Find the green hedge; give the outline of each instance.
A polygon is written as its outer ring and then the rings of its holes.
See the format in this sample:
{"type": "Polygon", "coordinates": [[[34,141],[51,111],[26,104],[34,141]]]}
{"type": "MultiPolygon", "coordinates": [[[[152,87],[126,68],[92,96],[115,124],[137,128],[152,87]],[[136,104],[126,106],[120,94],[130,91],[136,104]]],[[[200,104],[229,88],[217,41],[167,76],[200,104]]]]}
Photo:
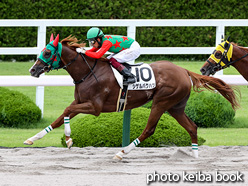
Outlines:
{"type": "MultiPolygon", "coordinates": [[[[98,1],[94,0],[80,1],[43,0],[31,0],[17,1],[3,0],[0,4],[0,15],[1,19],[246,19],[248,2],[246,1],[226,0],[220,1],[192,0],[170,1],[159,0],[153,1],[141,0],[137,1],[129,0],[123,1],[117,0],[113,2],[106,0],[98,1]]],[[[155,47],[159,46],[174,47],[195,47],[199,46],[204,47],[210,47],[215,46],[215,39],[216,27],[137,27],[136,39],[140,43],[142,47],[155,47]]],[[[37,27],[8,27],[0,27],[0,47],[33,47],[37,46],[37,27]]],[[[64,38],[72,34],[85,41],[86,37],[86,33],[89,27],[47,27],[47,43],[51,33],[60,33],[60,38],[64,38]]],[[[231,35],[231,40],[244,46],[247,46],[247,40],[244,40],[248,34],[248,27],[226,27],[225,30],[226,35],[231,35]]],[[[106,34],[119,34],[126,35],[126,27],[101,27],[106,34]]],[[[36,56],[0,56],[0,59],[7,60],[14,58],[20,61],[26,61],[32,59],[36,59],[36,56]]],[[[185,57],[189,59],[206,59],[209,55],[181,55],[181,57],[185,57]]],[[[164,57],[178,57],[171,55],[167,55],[164,57]]]]}
{"type": "MultiPolygon", "coordinates": [[[[74,144],[73,146],[82,147],[88,146],[103,147],[122,147],[122,134],[123,116],[123,112],[119,113],[103,113],[97,117],[91,115],[87,115],[81,119],[74,121],[71,125],[72,134],[71,134],[74,144]]],[[[141,143],[139,146],[144,147],[149,147],[172,146],[191,146],[191,139],[189,135],[184,128],[179,125],[175,119],[168,115],[164,114],[159,121],[158,125],[154,134],[141,143]]],[[[142,108],[137,108],[132,110],[130,130],[130,138],[131,142],[135,139],[140,136],[145,127],[150,113],[150,109],[142,108]]],[[[198,136],[198,142],[201,146],[205,141],[204,139],[198,136]]],[[[61,138],[63,146],[66,146],[65,141],[65,135],[61,138]]]]}
{"type": "Polygon", "coordinates": [[[23,94],[17,91],[12,91],[8,89],[1,87],[0,88],[0,126],[9,127],[19,127],[23,128],[23,126],[27,126],[31,123],[35,123],[41,119],[41,110],[35,105],[32,100],[23,94]]]}
{"type": "Polygon", "coordinates": [[[224,127],[233,123],[234,122],[235,112],[232,108],[231,105],[224,97],[217,93],[213,93],[205,91],[203,92],[198,93],[196,92],[192,92],[192,93],[187,104],[185,111],[188,116],[200,127],[224,127]]]}
{"type": "MultiPolygon", "coordinates": [[[[198,127],[202,127],[206,128],[211,127],[224,127],[233,123],[234,122],[235,112],[232,108],[231,105],[224,97],[217,93],[207,92],[209,91],[204,91],[199,93],[192,91],[191,90],[191,94],[186,106],[185,111],[185,112],[189,118],[196,123],[198,127]]],[[[143,107],[148,108],[150,109],[152,105],[152,101],[142,106],[143,107]]]]}

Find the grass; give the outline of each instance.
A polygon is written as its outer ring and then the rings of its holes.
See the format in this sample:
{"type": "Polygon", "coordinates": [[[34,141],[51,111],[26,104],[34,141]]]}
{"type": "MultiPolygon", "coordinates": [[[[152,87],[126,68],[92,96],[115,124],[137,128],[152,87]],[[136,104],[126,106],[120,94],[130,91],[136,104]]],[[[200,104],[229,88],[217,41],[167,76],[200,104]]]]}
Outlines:
{"type": "MultiPolygon", "coordinates": [[[[1,128],[0,133],[1,146],[12,147],[23,147],[23,141],[32,136],[53,122],[57,117],[61,115],[66,107],[73,101],[74,87],[45,87],[45,97],[44,118],[39,122],[37,126],[30,126],[30,129],[23,129],[1,128]]],[[[248,122],[247,118],[248,112],[248,91],[247,86],[239,86],[241,93],[241,108],[236,111],[235,121],[233,125],[229,126],[229,128],[205,129],[199,128],[198,134],[207,140],[204,145],[214,146],[223,145],[247,145],[248,133],[248,122]]],[[[0,75],[29,75],[28,69],[34,64],[30,62],[0,62],[0,75]]],[[[56,146],[61,147],[60,139],[63,134],[63,125],[62,127],[53,131],[41,140],[37,141],[34,145],[39,147],[48,146],[56,146]]],[[[198,73],[204,62],[200,61],[193,62],[185,61],[172,61],[176,64],[191,71],[198,73]]],[[[8,88],[22,92],[29,97],[35,102],[36,87],[8,87],[8,88]]],[[[45,75],[68,75],[65,70],[56,71],[56,70],[45,75]]],[[[233,68],[231,67],[224,70],[224,74],[240,74],[233,68]]],[[[78,115],[73,120],[83,117],[83,115],[78,115]]]]}
{"type": "MultiPolygon", "coordinates": [[[[42,130],[38,128],[36,129],[21,129],[5,128],[1,128],[0,131],[0,136],[1,144],[0,146],[9,147],[29,147],[29,146],[23,144],[24,141],[37,133],[41,131],[42,130]]],[[[30,147],[43,147],[52,146],[59,147],[63,147],[61,143],[61,139],[64,129],[62,128],[56,128],[58,129],[54,130],[48,134],[41,140],[35,141],[35,143],[31,146],[30,147]]]]}
{"type": "Polygon", "coordinates": [[[247,140],[248,138],[248,128],[211,128],[205,129],[201,128],[199,129],[198,130],[198,135],[206,139],[206,143],[205,141],[204,145],[211,146],[247,146],[248,144],[247,140]]]}

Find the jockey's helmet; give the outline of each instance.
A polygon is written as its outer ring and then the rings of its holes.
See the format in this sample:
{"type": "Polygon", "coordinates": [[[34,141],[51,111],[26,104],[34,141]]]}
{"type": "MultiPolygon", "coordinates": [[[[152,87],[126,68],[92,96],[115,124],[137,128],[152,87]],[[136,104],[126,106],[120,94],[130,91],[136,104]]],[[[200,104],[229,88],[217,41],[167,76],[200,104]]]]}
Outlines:
{"type": "Polygon", "coordinates": [[[98,41],[97,38],[105,36],[104,35],[104,34],[101,29],[100,29],[96,27],[92,27],[92,28],[88,30],[87,35],[87,39],[89,42],[89,46],[93,46],[96,42],[99,44],[98,48],[102,47],[101,46],[101,42],[98,41]]]}
{"type": "Polygon", "coordinates": [[[100,29],[96,27],[92,27],[92,28],[88,30],[87,35],[87,40],[94,40],[98,37],[102,37],[104,34],[101,29],[100,29]]]}

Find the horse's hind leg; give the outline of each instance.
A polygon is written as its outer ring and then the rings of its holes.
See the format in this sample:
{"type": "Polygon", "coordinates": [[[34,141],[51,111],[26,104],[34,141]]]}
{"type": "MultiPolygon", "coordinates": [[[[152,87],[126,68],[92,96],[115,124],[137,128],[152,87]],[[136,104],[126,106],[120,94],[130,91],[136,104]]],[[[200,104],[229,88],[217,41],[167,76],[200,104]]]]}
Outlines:
{"type": "Polygon", "coordinates": [[[113,159],[117,159],[121,160],[124,155],[129,153],[132,150],[140,143],[150,136],[154,133],[158,122],[160,118],[164,112],[165,110],[158,106],[152,106],[151,112],[146,127],[140,136],[127,146],[121,151],[117,153],[113,159]]]}
{"type": "Polygon", "coordinates": [[[193,156],[196,158],[198,158],[198,149],[197,132],[197,125],[186,115],[184,111],[185,107],[180,107],[182,108],[172,108],[168,110],[168,111],[171,115],[172,116],[176,119],[181,126],[184,127],[189,134],[191,138],[192,142],[192,148],[193,156]]]}

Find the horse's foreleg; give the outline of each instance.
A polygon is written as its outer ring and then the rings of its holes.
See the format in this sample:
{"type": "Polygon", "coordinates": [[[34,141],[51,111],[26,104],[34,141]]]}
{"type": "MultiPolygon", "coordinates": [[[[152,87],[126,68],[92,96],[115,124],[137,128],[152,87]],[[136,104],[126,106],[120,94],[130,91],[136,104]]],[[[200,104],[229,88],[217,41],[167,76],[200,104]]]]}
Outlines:
{"type": "Polygon", "coordinates": [[[78,104],[74,104],[69,106],[65,109],[64,114],[65,117],[70,115],[71,114],[80,114],[78,113],[91,114],[96,116],[100,115],[100,113],[102,109],[102,104],[97,103],[93,104],[93,103],[89,101],[87,102],[86,102],[78,104]]]}
{"type": "MultiPolygon", "coordinates": [[[[58,118],[50,125],[35,135],[25,141],[24,142],[25,145],[31,145],[35,142],[34,141],[38,140],[42,138],[48,133],[52,131],[54,129],[59,127],[63,124],[65,120],[64,118],[65,118],[63,114],[58,118]]],[[[67,135],[71,133],[67,131],[70,131],[70,126],[68,122],[65,126],[65,130],[66,138],[67,142],[70,138],[70,135],[67,135]]],[[[70,118],[72,118],[78,114],[71,113],[70,118]]],[[[68,148],[72,146],[71,141],[68,147],[68,148]]]]}
{"type": "Polygon", "coordinates": [[[64,130],[66,138],[66,143],[68,148],[70,149],[72,147],[73,143],[72,138],[70,138],[71,131],[70,126],[70,119],[76,115],[80,113],[91,114],[95,115],[99,115],[100,113],[101,112],[96,112],[95,106],[90,102],[85,102],[87,103],[76,104],[72,104],[66,108],[62,116],[64,117],[60,119],[64,119],[64,124],[65,130],[64,130]]]}
{"type": "Polygon", "coordinates": [[[32,137],[28,139],[25,141],[24,142],[25,145],[32,145],[34,141],[38,140],[42,138],[48,133],[53,130],[52,126],[50,125],[44,129],[32,137]]]}
{"type": "Polygon", "coordinates": [[[65,134],[67,147],[70,149],[72,147],[73,143],[72,138],[70,138],[71,133],[70,122],[70,117],[66,116],[64,118],[64,132],[65,134]]]}
{"type": "MultiPolygon", "coordinates": [[[[42,138],[48,133],[54,129],[59,127],[63,124],[65,119],[64,114],[63,114],[58,118],[50,125],[35,135],[25,141],[24,142],[25,145],[31,145],[35,142],[34,141],[38,140],[42,138]]],[[[78,114],[74,113],[71,113],[70,116],[70,118],[72,118],[78,114]]],[[[68,124],[67,130],[70,130],[70,126],[68,124]]],[[[77,104],[74,102],[76,101],[72,102],[72,104],[77,104]]],[[[71,136],[67,137],[68,138],[67,140],[71,138],[69,137],[71,136]]]]}

